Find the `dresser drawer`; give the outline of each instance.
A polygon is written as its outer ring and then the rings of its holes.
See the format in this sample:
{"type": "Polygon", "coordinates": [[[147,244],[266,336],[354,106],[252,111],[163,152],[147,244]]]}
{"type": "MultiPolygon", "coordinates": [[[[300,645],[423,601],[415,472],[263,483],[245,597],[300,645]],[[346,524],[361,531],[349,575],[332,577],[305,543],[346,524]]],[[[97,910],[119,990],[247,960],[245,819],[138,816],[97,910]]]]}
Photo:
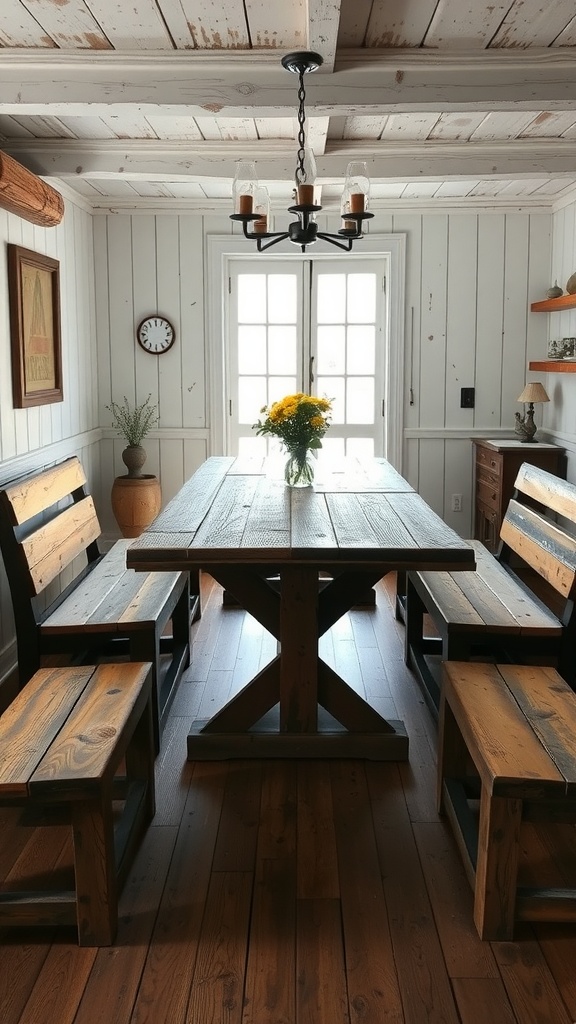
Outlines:
{"type": "Polygon", "coordinates": [[[498,510],[490,507],[481,501],[477,501],[477,511],[479,515],[491,524],[500,526],[500,515],[498,510]]]}
{"type": "Polygon", "coordinates": [[[495,477],[495,484],[484,478],[478,478],[477,483],[477,490],[476,494],[477,502],[492,510],[500,511],[501,505],[501,494],[499,482],[495,477]]]}
{"type": "Polygon", "coordinates": [[[476,453],[476,457],[477,467],[484,469],[499,476],[501,475],[502,467],[502,457],[500,453],[492,452],[477,446],[476,453]]]}

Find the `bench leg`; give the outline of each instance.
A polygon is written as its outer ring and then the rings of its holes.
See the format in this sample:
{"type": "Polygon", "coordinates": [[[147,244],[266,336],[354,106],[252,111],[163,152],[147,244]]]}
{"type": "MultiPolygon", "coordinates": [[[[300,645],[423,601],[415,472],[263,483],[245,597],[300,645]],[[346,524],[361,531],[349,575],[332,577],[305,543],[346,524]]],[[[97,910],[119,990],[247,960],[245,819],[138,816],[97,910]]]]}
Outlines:
{"type": "Polygon", "coordinates": [[[78,940],[80,946],[104,946],[112,944],[116,935],[118,912],[118,896],[116,872],[111,788],[107,786],[97,799],[74,802],[72,806],[72,819],[77,910],[78,940]]]}
{"type": "Polygon", "coordinates": [[[481,939],[509,940],[513,938],[519,852],[519,839],[522,814],[522,800],[491,796],[483,786],[481,797],[474,902],[474,920],[481,939]]]}
{"type": "Polygon", "coordinates": [[[438,725],[437,797],[437,808],[440,814],[445,812],[444,793],[444,780],[447,778],[463,780],[466,776],[470,761],[466,746],[451,708],[442,691],[440,702],[438,725]]]}
{"type": "Polygon", "coordinates": [[[161,693],[160,652],[160,636],[156,627],[152,626],[146,630],[133,634],[130,638],[130,661],[152,662],[152,700],[155,754],[160,752],[161,730],[161,693]]]}
{"type": "Polygon", "coordinates": [[[405,662],[410,668],[411,662],[411,649],[420,650],[423,642],[424,628],[424,616],[425,608],[408,574],[406,574],[405,581],[404,607],[405,621],[405,662]]]}

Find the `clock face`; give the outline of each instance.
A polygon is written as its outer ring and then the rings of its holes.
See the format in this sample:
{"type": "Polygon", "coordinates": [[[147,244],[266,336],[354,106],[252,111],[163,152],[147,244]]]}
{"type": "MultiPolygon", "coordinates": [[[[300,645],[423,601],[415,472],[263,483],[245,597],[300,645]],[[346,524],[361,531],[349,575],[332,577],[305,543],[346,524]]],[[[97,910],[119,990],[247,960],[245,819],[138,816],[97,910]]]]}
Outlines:
{"type": "Polygon", "coordinates": [[[174,342],[175,338],[175,333],[174,329],[168,320],[161,316],[150,316],[143,320],[139,325],[137,329],[137,339],[139,343],[144,350],[153,354],[161,354],[170,349],[174,342]]]}

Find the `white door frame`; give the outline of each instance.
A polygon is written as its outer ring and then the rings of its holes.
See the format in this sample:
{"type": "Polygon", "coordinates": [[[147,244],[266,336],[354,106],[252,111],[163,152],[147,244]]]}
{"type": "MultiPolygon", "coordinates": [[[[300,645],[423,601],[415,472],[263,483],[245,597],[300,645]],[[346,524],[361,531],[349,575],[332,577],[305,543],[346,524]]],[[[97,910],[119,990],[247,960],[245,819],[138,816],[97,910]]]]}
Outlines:
{"type": "MultiPolygon", "coordinates": [[[[385,432],[385,456],[398,471],[402,470],[404,391],[405,260],[406,246],[406,234],[400,233],[365,236],[356,255],[379,255],[388,262],[386,317],[386,335],[389,340],[386,350],[385,381],[385,404],[388,428],[385,432]]],[[[225,451],[226,417],[224,388],[225,374],[225,340],[227,336],[227,295],[230,259],[246,258],[252,260],[258,255],[244,238],[210,234],[207,238],[208,265],[206,307],[207,313],[206,331],[207,343],[208,402],[210,430],[209,441],[209,454],[221,454],[225,451]]],[[[333,255],[334,251],[326,244],[305,255],[305,259],[333,255]]],[[[283,253],[276,254],[279,259],[301,259],[300,255],[283,253]]],[[[345,257],[354,260],[353,251],[345,257]]],[[[267,254],[265,259],[274,259],[273,254],[267,254]]]]}

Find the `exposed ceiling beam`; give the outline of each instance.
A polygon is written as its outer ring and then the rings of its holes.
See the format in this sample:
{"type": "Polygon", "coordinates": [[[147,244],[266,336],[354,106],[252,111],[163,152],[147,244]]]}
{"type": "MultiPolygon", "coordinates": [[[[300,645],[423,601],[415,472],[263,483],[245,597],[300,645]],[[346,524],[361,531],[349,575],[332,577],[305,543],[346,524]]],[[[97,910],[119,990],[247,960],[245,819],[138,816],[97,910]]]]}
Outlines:
{"type": "MultiPolygon", "coordinates": [[[[0,113],[65,116],[122,113],[134,108],[146,114],[235,117],[293,117],[297,95],[294,78],[281,67],[277,54],[268,52],[245,54],[179,51],[167,53],[35,51],[0,50],[0,113]]],[[[489,50],[454,53],[411,51],[345,51],[339,58],[333,74],[317,74],[307,89],[307,109],[316,116],[385,115],[391,112],[482,110],[547,110],[576,109],[576,54],[559,48],[540,50],[489,50]]]]}
{"type": "MultiPolygon", "coordinates": [[[[123,178],[127,180],[184,181],[234,177],[237,159],[256,159],[259,180],[292,180],[294,171],[294,142],[269,140],[229,142],[169,142],[161,140],[100,140],[96,142],[46,139],[6,143],[3,148],[35,173],[64,179],[93,178],[123,178]]],[[[468,178],[514,178],[547,176],[551,174],[573,176],[576,165],[576,140],[553,140],[526,139],[495,143],[457,143],[435,142],[402,143],[343,141],[328,140],[325,153],[317,156],[318,184],[342,181],[348,159],[367,159],[369,173],[374,181],[468,178]]]]}

